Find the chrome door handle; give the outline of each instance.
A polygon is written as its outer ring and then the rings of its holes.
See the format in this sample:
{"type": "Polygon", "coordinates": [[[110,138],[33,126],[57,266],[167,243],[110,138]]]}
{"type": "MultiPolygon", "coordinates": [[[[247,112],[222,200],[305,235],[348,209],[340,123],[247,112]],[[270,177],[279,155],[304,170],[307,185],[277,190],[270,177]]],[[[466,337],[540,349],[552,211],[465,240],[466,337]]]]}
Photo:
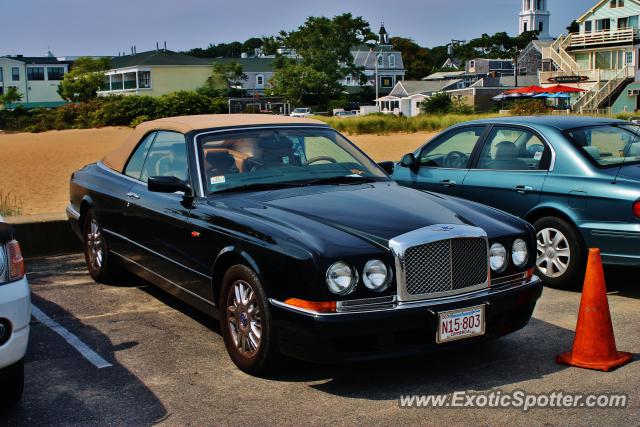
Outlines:
{"type": "Polygon", "coordinates": [[[533,191],[533,188],[530,186],[520,185],[515,187],[512,189],[520,194],[525,194],[533,191]]]}
{"type": "Polygon", "coordinates": [[[140,199],[140,196],[138,194],[131,192],[127,193],[127,195],[129,198],[137,199],[140,199]]]}
{"type": "Polygon", "coordinates": [[[440,185],[447,188],[455,187],[458,184],[454,181],[450,180],[444,180],[439,182],[440,185]]]}

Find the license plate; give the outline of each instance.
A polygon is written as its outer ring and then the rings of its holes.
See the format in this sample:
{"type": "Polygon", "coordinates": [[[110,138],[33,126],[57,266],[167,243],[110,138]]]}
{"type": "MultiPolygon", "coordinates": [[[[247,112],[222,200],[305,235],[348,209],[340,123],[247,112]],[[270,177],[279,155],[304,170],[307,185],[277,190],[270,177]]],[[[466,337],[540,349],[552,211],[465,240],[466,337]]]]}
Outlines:
{"type": "Polygon", "coordinates": [[[437,343],[442,343],[483,335],[485,334],[485,305],[478,306],[439,313],[438,330],[436,339],[437,343]]]}

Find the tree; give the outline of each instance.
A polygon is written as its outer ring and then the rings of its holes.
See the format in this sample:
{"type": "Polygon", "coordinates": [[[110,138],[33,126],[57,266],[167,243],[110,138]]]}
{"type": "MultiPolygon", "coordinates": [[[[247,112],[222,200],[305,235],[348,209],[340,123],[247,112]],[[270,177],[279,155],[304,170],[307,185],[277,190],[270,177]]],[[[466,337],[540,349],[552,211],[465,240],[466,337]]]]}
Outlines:
{"type": "Polygon", "coordinates": [[[573,20],[570,25],[566,27],[567,31],[570,33],[576,33],[580,32],[580,24],[575,20],[573,20]]]}
{"type": "Polygon", "coordinates": [[[333,91],[337,82],[323,72],[319,71],[308,65],[299,62],[291,61],[284,66],[276,71],[271,81],[271,88],[269,92],[283,97],[294,105],[298,105],[302,102],[303,96],[308,94],[315,95],[325,95],[333,91]]]}
{"type": "Polygon", "coordinates": [[[13,86],[9,86],[4,94],[0,96],[0,104],[6,107],[8,104],[12,104],[21,101],[23,97],[16,87],[13,86]]]}
{"type": "Polygon", "coordinates": [[[442,92],[433,95],[422,103],[421,108],[424,113],[439,114],[445,114],[451,112],[453,108],[453,103],[451,99],[448,94],[442,92]]]}
{"type": "Polygon", "coordinates": [[[391,42],[394,48],[401,52],[404,65],[407,71],[405,77],[408,80],[418,80],[430,74],[436,64],[435,63],[429,49],[421,47],[412,40],[408,38],[398,37],[392,37],[391,42]]]}
{"type": "MultiPolygon", "coordinates": [[[[308,88],[321,97],[324,101],[338,97],[344,90],[340,82],[347,75],[351,75],[362,81],[364,77],[362,69],[355,65],[351,50],[354,45],[361,44],[374,37],[367,22],[361,17],[353,17],[349,12],[332,18],[322,17],[309,17],[302,26],[291,32],[281,31],[277,39],[283,47],[295,50],[300,59],[279,58],[276,62],[277,69],[274,78],[275,82],[284,82],[288,80],[297,82],[298,86],[296,90],[288,90],[282,85],[275,84],[274,89],[280,95],[287,93],[291,95],[302,87],[308,88]],[[311,75],[318,82],[302,82],[303,78],[310,78],[311,75]]],[[[298,100],[302,98],[297,94],[293,97],[298,100]]]]}
{"type": "Polygon", "coordinates": [[[241,86],[243,81],[247,80],[247,75],[244,73],[242,65],[234,61],[226,63],[220,62],[214,62],[211,76],[208,77],[203,87],[199,89],[200,93],[213,97],[225,95],[233,95],[238,94],[238,87],[241,86]]]}
{"type": "Polygon", "coordinates": [[[88,57],[80,57],[74,63],[73,67],[70,72],[65,75],[58,87],[58,94],[64,99],[71,102],[83,102],[97,97],[97,92],[105,81],[105,76],[104,72],[110,68],[110,58],[100,58],[96,59],[88,57]]]}

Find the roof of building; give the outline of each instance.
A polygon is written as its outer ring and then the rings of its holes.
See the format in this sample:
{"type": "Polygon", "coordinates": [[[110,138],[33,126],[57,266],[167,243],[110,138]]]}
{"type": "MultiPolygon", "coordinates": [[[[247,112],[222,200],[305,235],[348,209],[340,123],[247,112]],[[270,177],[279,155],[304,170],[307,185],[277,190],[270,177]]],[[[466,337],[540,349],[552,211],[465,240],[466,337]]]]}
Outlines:
{"type": "MultiPolygon", "coordinates": [[[[609,0],[600,0],[593,6],[576,20],[578,23],[582,23],[588,16],[594,12],[599,8],[605,4],[609,2],[609,0]]],[[[631,0],[629,1],[633,1],[637,4],[640,4],[640,1],[636,0],[631,0]]]]}
{"type": "Polygon", "coordinates": [[[450,71],[448,72],[437,72],[430,75],[421,79],[421,80],[425,81],[426,80],[440,80],[451,79],[457,77],[459,77],[465,74],[465,71],[450,71]]]}
{"type": "Polygon", "coordinates": [[[211,58],[206,60],[210,63],[214,63],[215,62],[225,64],[235,62],[243,66],[243,72],[271,72],[275,71],[275,64],[276,58],[263,58],[257,57],[255,58],[211,58]]]}
{"type": "Polygon", "coordinates": [[[269,125],[305,124],[326,125],[325,123],[314,119],[298,118],[293,118],[286,116],[259,114],[221,114],[219,115],[201,115],[183,116],[164,118],[145,122],[136,127],[124,143],[101,160],[104,165],[114,170],[122,172],[128,159],[142,137],[150,132],[157,130],[163,130],[187,133],[194,130],[269,125]]]}
{"type": "Polygon", "coordinates": [[[210,65],[210,60],[196,57],[185,54],[163,49],[159,49],[135,54],[115,57],[112,58],[111,63],[112,68],[123,68],[137,66],[161,66],[190,65],[195,66],[210,65]]]}
{"type": "Polygon", "coordinates": [[[407,80],[403,81],[399,81],[389,95],[402,97],[403,96],[410,96],[420,94],[430,94],[443,91],[449,87],[456,85],[463,80],[457,79],[459,80],[435,80],[423,81],[425,80],[415,81],[407,80]]]}
{"type": "Polygon", "coordinates": [[[352,47],[351,52],[353,56],[355,65],[358,67],[363,67],[367,69],[374,69],[376,65],[376,59],[377,55],[383,53],[387,54],[396,53],[395,63],[395,67],[391,68],[388,67],[388,60],[384,61],[384,66],[379,68],[382,69],[404,70],[404,64],[401,52],[390,45],[376,45],[373,49],[373,53],[369,46],[365,44],[352,47]]]}
{"type": "Polygon", "coordinates": [[[555,40],[556,39],[544,39],[542,40],[535,40],[531,41],[531,45],[541,52],[542,48],[551,46],[555,40]]]}
{"type": "Polygon", "coordinates": [[[6,58],[22,62],[28,64],[60,64],[60,61],[55,57],[46,56],[42,57],[28,57],[20,55],[13,56],[6,56],[6,58]]]}

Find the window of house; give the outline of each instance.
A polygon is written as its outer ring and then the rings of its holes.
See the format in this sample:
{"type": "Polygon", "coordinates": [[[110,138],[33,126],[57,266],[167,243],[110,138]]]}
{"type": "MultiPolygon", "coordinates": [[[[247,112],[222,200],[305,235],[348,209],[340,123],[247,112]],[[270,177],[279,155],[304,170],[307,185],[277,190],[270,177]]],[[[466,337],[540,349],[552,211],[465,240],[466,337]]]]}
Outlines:
{"type": "Polygon", "coordinates": [[[391,68],[395,68],[395,55],[389,55],[388,57],[389,67],[391,68]]]}
{"type": "Polygon", "coordinates": [[[524,26],[523,28],[524,32],[528,32],[528,23],[526,22],[524,22],[524,26]]]}
{"type": "Polygon", "coordinates": [[[628,65],[633,65],[634,63],[633,52],[631,51],[627,51],[625,54],[625,64],[628,65]]]}
{"type": "Polygon", "coordinates": [[[347,75],[345,79],[345,81],[347,85],[351,85],[352,81],[352,77],[351,75],[347,75]]]}
{"type": "Polygon", "coordinates": [[[63,80],[64,76],[64,67],[47,67],[47,79],[50,80],[58,81],[63,80]]]}
{"type": "Polygon", "coordinates": [[[0,67],[0,82],[3,82],[4,81],[3,74],[3,69],[4,68],[0,67]]]}
{"type": "Polygon", "coordinates": [[[625,17],[623,18],[618,18],[618,23],[617,21],[618,29],[624,29],[629,28],[629,18],[625,17]]]}
{"type": "Polygon", "coordinates": [[[393,77],[391,76],[382,76],[380,79],[380,87],[385,88],[392,88],[393,86],[393,77]]]}
{"type": "MultiPolygon", "coordinates": [[[[475,60],[470,60],[469,63],[469,67],[471,68],[475,68],[475,60]]],[[[525,24],[526,26],[526,23],[525,24]]]]}
{"type": "Polygon", "coordinates": [[[526,0],[526,10],[530,10],[531,8],[531,4],[530,0],[526,0]]]}
{"type": "Polygon", "coordinates": [[[151,72],[149,71],[139,71],[138,74],[138,88],[141,88],[146,89],[151,88],[151,72]]]}
{"type": "Polygon", "coordinates": [[[612,69],[612,52],[610,51],[598,51],[600,52],[596,52],[596,68],[601,69],[612,69]]]}
{"type": "Polygon", "coordinates": [[[264,77],[262,74],[258,74],[257,76],[256,74],[256,86],[259,87],[263,87],[264,85],[264,77]]]}
{"type": "Polygon", "coordinates": [[[377,60],[378,66],[381,67],[384,65],[383,57],[380,53],[380,55],[378,55],[377,60]]]}
{"type": "Polygon", "coordinates": [[[584,25],[585,33],[591,33],[592,31],[592,21],[585,21],[584,25]]]}
{"type": "Polygon", "coordinates": [[[538,30],[541,34],[544,30],[544,26],[543,22],[539,22],[538,30]]]}
{"type": "Polygon", "coordinates": [[[44,67],[27,67],[27,79],[30,81],[36,81],[45,80],[44,73],[45,75],[44,67]]]}
{"type": "Polygon", "coordinates": [[[19,67],[12,67],[11,70],[12,77],[12,81],[18,81],[20,80],[20,76],[19,67]]]}
{"type": "Polygon", "coordinates": [[[624,0],[610,0],[610,6],[611,8],[615,8],[624,7],[624,0]]]}
{"type": "Polygon", "coordinates": [[[630,16],[629,19],[629,27],[637,29],[639,28],[638,23],[638,15],[634,15],[636,16],[630,16]]]}
{"type": "Polygon", "coordinates": [[[611,23],[611,19],[607,18],[605,19],[600,19],[596,20],[596,29],[598,32],[609,31],[610,29],[611,23]]]}
{"type": "Polygon", "coordinates": [[[537,0],[537,8],[538,10],[542,10],[543,9],[542,4],[542,0],[537,0]]]}

